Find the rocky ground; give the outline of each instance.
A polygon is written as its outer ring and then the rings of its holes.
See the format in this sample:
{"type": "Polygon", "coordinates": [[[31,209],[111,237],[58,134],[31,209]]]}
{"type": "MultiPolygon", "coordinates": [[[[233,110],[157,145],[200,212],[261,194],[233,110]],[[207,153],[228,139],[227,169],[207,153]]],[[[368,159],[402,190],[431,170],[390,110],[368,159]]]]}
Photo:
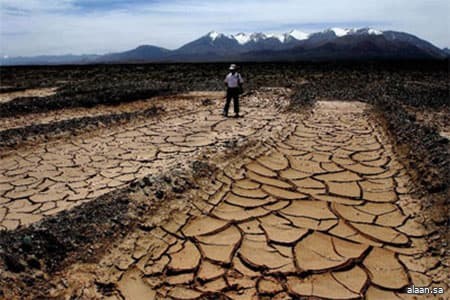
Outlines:
{"type": "Polygon", "coordinates": [[[424,299],[449,297],[448,209],[449,151],[448,136],[448,83],[440,67],[427,65],[419,70],[394,70],[385,67],[368,72],[347,66],[306,66],[300,71],[291,67],[277,77],[270,72],[272,65],[246,65],[250,82],[242,101],[242,118],[225,118],[221,115],[224,93],[219,90],[220,80],[210,81],[206,92],[187,92],[218,69],[182,65],[197,75],[171,84],[166,78],[179,78],[181,74],[168,65],[161,67],[166,71],[150,83],[142,70],[151,72],[155,66],[110,66],[112,71],[129,71],[125,78],[147,79],[135,84],[117,80],[95,86],[105,78],[104,70],[86,67],[93,78],[92,83],[84,81],[78,69],[57,73],[45,68],[38,69],[45,77],[35,75],[36,71],[8,69],[2,80],[0,178],[0,298],[11,299],[168,299],[298,299],[307,298],[360,299],[414,299],[406,293],[407,287],[441,287],[447,294],[416,296],[424,299]],[[79,87],[67,78],[79,73],[79,87]],[[270,82],[279,87],[265,88],[270,82]]]}

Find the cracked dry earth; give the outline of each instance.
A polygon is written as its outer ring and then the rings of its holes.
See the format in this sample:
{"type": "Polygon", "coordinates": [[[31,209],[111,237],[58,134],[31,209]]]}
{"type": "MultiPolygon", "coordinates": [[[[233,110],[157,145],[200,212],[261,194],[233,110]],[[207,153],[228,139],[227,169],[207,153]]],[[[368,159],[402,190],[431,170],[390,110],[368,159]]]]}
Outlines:
{"type": "MultiPolygon", "coordinates": [[[[272,299],[310,298],[349,299],[416,299],[404,293],[405,288],[412,285],[449,288],[447,272],[436,257],[429,256],[425,237],[431,230],[420,223],[417,200],[409,193],[410,179],[377,121],[372,119],[367,105],[359,102],[318,101],[310,114],[275,114],[273,107],[254,109],[247,99],[246,118],[222,120],[218,109],[211,113],[207,111],[174,119],[165,124],[167,138],[161,139],[162,131],[151,125],[117,134],[126,140],[132,132],[141,136],[138,143],[161,141],[152,157],[174,151],[187,150],[219,141],[222,136],[230,134],[259,139],[260,143],[231,160],[183,200],[173,202],[169,208],[146,220],[146,226],[142,226],[111,247],[98,264],[80,264],[71,266],[61,276],[64,283],[56,286],[53,295],[70,295],[85,299],[97,298],[118,299],[252,299],[265,297],[272,299]],[[201,119],[204,128],[192,124],[201,119]]],[[[108,182],[121,182],[143,173],[153,171],[147,164],[149,153],[133,149],[126,154],[127,162],[138,161],[146,172],[131,166],[130,173],[108,182]]],[[[111,143],[120,150],[118,141],[106,138],[106,144],[111,143]]],[[[72,203],[72,198],[65,198],[62,203],[72,203]]],[[[35,198],[30,195],[29,202],[34,204],[35,198]]],[[[256,95],[253,100],[263,101],[256,95]]],[[[146,196],[136,193],[137,198],[146,196]]]]}
{"type": "MultiPolygon", "coordinates": [[[[276,111],[260,113],[259,105],[270,105],[257,102],[256,97],[252,98],[245,112],[246,119],[225,119],[221,116],[219,107],[209,108],[201,104],[202,99],[220,99],[224,93],[210,92],[195,92],[184,96],[160,98],[146,102],[115,107],[121,112],[143,109],[165,101],[168,113],[160,117],[133,121],[123,126],[115,126],[76,136],[69,136],[3,152],[0,157],[0,230],[13,230],[21,226],[26,226],[48,216],[92,200],[102,195],[126,186],[131,182],[150,174],[159,174],[187,161],[212,144],[218,150],[227,142],[240,138],[245,138],[270,129],[269,122],[276,118],[276,111]]],[[[69,109],[61,112],[57,120],[75,118],[86,115],[91,116],[99,113],[92,110],[69,109]]],[[[111,114],[113,109],[102,105],[101,110],[103,114],[111,114]]],[[[48,122],[55,116],[45,113],[42,122],[48,122]]],[[[36,121],[38,114],[31,119],[36,121]]]]}
{"type": "Polygon", "coordinates": [[[0,94],[0,103],[5,103],[20,97],[45,97],[47,96],[54,95],[57,89],[58,88],[40,88],[36,89],[26,89],[28,90],[0,94]]]}
{"type": "Polygon", "coordinates": [[[224,93],[208,92],[191,92],[184,94],[179,94],[175,96],[162,96],[125,103],[121,103],[113,105],[97,105],[91,108],[82,107],[74,108],[67,108],[56,110],[51,110],[47,112],[33,113],[22,115],[17,115],[12,118],[0,118],[0,128],[11,129],[25,127],[40,124],[46,124],[86,117],[106,116],[116,114],[138,112],[155,107],[163,107],[167,113],[180,111],[180,109],[185,110],[199,99],[220,98],[224,93]]]}

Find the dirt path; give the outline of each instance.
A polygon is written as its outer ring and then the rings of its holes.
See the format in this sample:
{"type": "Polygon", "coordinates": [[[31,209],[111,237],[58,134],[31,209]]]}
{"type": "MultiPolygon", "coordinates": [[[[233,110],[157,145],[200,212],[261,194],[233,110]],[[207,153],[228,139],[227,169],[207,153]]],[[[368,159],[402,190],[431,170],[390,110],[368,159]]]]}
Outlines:
{"type": "Polygon", "coordinates": [[[48,96],[53,95],[56,93],[57,88],[53,88],[49,88],[31,89],[27,89],[27,90],[8,93],[0,93],[0,103],[5,103],[14,99],[22,97],[44,97],[48,96]]]}
{"type": "MultiPolygon", "coordinates": [[[[260,137],[260,146],[250,150],[230,163],[202,185],[189,202],[174,202],[170,209],[148,218],[146,227],[131,234],[104,256],[99,264],[74,265],[63,274],[64,280],[51,292],[55,295],[72,294],[82,298],[135,299],[195,299],[199,297],[249,299],[266,296],[271,299],[289,299],[296,297],[343,299],[409,299],[413,297],[400,292],[409,286],[448,286],[447,272],[436,257],[428,256],[425,236],[431,232],[421,224],[417,201],[407,192],[410,179],[378,124],[372,120],[363,102],[317,102],[311,116],[304,119],[294,115],[270,115],[269,111],[248,109],[246,118],[241,120],[223,120],[207,111],[200,113],[205,128],[198,128],[191,115],[171,120],[175,133],[165,132],[167,138],[157,147],[173,149],[181,155],[180,149],[190,149],[218,141],[227,134],[239,134],[246,137],[260,137]]],[[[140,156],[139,149],[131,149],[128,155],[140,156]]],[[[155,133],[156,128],[146,126],[146,133],[155,133]]],[[[130,130],[118,135],[127,140],[130,130]]],[[[122,149],[113,138],[114,148],[122,149]]]]}
{"type": "Polygon", "coordinates": [[[1,154],[0,159],[0,229],[10,230],[38,221],[46,216],[55,214],[96,198],[101,195],[124,186],[137,179],[150,174],[159,174],[179,164],[186,163],[199,152],[212,145],[217,152],[229,142],[235,139],[256,136],[278,124],[276,111],[265,107],[271,107],[278,92],[267,91],[266,103],[259,101],[256,96],[248,97],[243,113],[246,118],[238,119],[221,117],[222,93],[195,93],[188,97],[171,97],[165,99],[167,107],[171,107],[162,117],[131,122],[125,126],[104,128],[78,136],[70,136],[49,142],[43,142],[1,154]],[[204,106],[200,100],[205,98],[214,99],[213,105],[204,106]]]}
{"type": "Polygon", "coordinates": [[[222,92],[191,92],[184,94],[180,94],[172,96],[162,96],[153,98],[114,105],[98,105],[91,108],[85,108],[81,107],[75,108],[67,108],[45,112],[22,115],[0,118],[0,128],[4,130],[42,124],[48,124],[53,122],[57,122],[86,117],[105,116],[115,114],[143,111],[154,106],[161,107],[167,112],[172,113],[176,111],[192,109],[197,107],[198,102],[205,99],[220,99],[225,94],[222,92]]]}

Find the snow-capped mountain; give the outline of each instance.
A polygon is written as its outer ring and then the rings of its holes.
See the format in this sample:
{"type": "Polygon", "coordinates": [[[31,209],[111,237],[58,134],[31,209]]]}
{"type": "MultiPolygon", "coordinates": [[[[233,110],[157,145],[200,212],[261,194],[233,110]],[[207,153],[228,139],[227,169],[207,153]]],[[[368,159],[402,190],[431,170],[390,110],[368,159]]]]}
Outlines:
{"type": "MultiPolygon", "coordinates": [[[[269,39],[276,39],[280,41],[280,43],[285,43],[292,39],[299,40],[304,40],[308,38],[310,34],[296,30],[293,30],[287,33],[267,33],[269,34],[261,33],[251,33],[253,34],[240,33],[233,35],[228,36],[229,38],[234,39],[240,44],[243,45],[247,44],[251,42],[258,42],[269,39]]],[[[215,36],[214,32],[209,34],[214,36],[215,36]]]]}
{"type": "Polygon", "coordinates": [[[213,42],[219,38],[225,38],[232,39],[236,40],[239,44],[244,45],[251,42],[260,42],[269,39],[278,39],[280,43],[284,43],[288,42],[293,39],[299,41],[308,40],[311,36],[318,35],[324,35],[331,34],[336,37],[341,37],[351,35],[383,35],[383,31],[371,28],[353,29],[355,28],[339,28],[332,28],[319,32],[313,33],[309,33],[297,30],[292,30],[288,32],[284,33],[253,33],[247,34],[242,32],[235,35],[232,34],[230,35],[225,34],[214,31],[209,32],[206,36],[210,38],[213,42]]]}
{"type": "Polygon", "coordinates": [[[189,43],[174,51],[174,56],[180,56],[188,54],[198,55],[201,54],[207,54],[211,56],[232,55],[253,51],[274,50],[283,50],[291,48],[297,45],[298,42],[308,37],[308,34],[297,31],[292,31],[288,33],[275,34],[257,33],[252,33],[248,34],[244,33],[230,34],[219,33],[215,31],[212,31],[207,34],[194,41],[189,43]]]}
{"type": "Polygon", "coordinates": [[[202,38],[207,38],[213,43],[217,40],[223,39],[232,40],[236,41],[239,45],[244,46],[253,43],[260,43],[269,40],[276,40],[280,43],[287,43],[292,40],[296,40],[299,41],[307,39],[310,34],[296,30],[291,31],[286,33],[264,33],[260,32],[252,33],[245,33],[241,32],[236,34],[230,34],[230,35],[213,31],[210,32],[202,38]]]}
{"type": "MultiPolygon", "coordinates": [[[[212,31],[197,39],[175,50],[171,50],[149,45],[143,45],[129,51],[99,56],[80,56],[79,63],[114,62],[195,62],[218,61],[245,61],[304,60],[368,59],[444,59],[448,57],[448,53],[426,41],[408,33],[393,31],[383,31],[372,28],[331,28],[318,32],[304,32],[297,30],[293,30],[283,33],[244,33],[228,34],[212,31]]],[[[45,64],[43,57],[35,58],[21,58],[0,59],[0,64],[45,64]]],[[[53,63],[64,64],[66,55],[53,58],[46,63],[53,63]]],[[[77,56],[71,56],[67,63],[77,63],[77,56]]]]}
{"type": "Polygon", "coordinates": [[[445,57],[442,50],[425,41],[406,33],[390,31],[383,31],[372,28],[331,28],[320,32],[308,33],[296,30],[284,33],[248,33],[226,34],[212,31],[198,39],[174,51],[174,59],[194,53],[196,57],[202,56],[211,60],[224,58],[237,59],[241,58],[245,60],[260,59],[267,60],[284,58],[295,59],[302,59],[303,54],[308,53],[304,58],[310,57],[323,59],[341,57],[347,59],[351,59],[353,55],[359,59],[367,56],[373,58],[394,58],[398,57],[411,58],[441,58],[445,57]],[[318,50],[314,54],[314,49],[318,50]]]}
{"type": "Polygon", "coordinates": [[[382,35],[383,31],[371,28],[356,29],[348,28],[331,28],[321,32],[313,33],[307,33],[302,31],[296,30],[292,30],[288,32],[284,33],[251,33],[249,34],[241,32],[236,34],[232,34],[228,35],[223,33],[219,33],[215,31],[209,32],[205,37],[209,38],[213,43],[218,39],[226,39],[233,40],[237,41],[239,45],[246,45],[250,43],[257,43],[265,41],[265,40],[274,39],[278,40],[281,43],[288,43],[293,40],[297,41],[301,41],[308,40],[311,36],[318,35],[326,35],[330,33],[336,37],[341,37],[349,35],[382,35]]]}
{"type": "Polygon", "coordinates": [[[333,32],[337,37],[341,37],[349,35],[365,35],[363,34],[372,35],[382,35],[383,33],[384,32],[376,29],[370,28],[355,29],[353,28],[331,28],[323,32],[333,32]]]}

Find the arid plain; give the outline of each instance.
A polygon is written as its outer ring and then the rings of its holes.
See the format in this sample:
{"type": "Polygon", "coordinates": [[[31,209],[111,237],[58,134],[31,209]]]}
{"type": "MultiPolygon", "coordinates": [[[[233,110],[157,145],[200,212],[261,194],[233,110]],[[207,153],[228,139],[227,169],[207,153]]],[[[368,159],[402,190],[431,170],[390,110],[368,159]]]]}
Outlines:
{"type": "Polygon", "coordinates": [[[245,91],[241,98],[242,116],[236,119],[223,117],[225,64],[185,64],[12,67],[0,69],[0,298],[11,299],[413,299],[448,299],[449,291],[448,209],[450,170],[449,134],[450,128],[448,64],[444,62],[403,62],[381,63],[266,63],[242,65],[242,74],[246,80],[245,91]],[[411,287],[443,288],[444,294],[410,295],[406,290],[411,287]]]}

